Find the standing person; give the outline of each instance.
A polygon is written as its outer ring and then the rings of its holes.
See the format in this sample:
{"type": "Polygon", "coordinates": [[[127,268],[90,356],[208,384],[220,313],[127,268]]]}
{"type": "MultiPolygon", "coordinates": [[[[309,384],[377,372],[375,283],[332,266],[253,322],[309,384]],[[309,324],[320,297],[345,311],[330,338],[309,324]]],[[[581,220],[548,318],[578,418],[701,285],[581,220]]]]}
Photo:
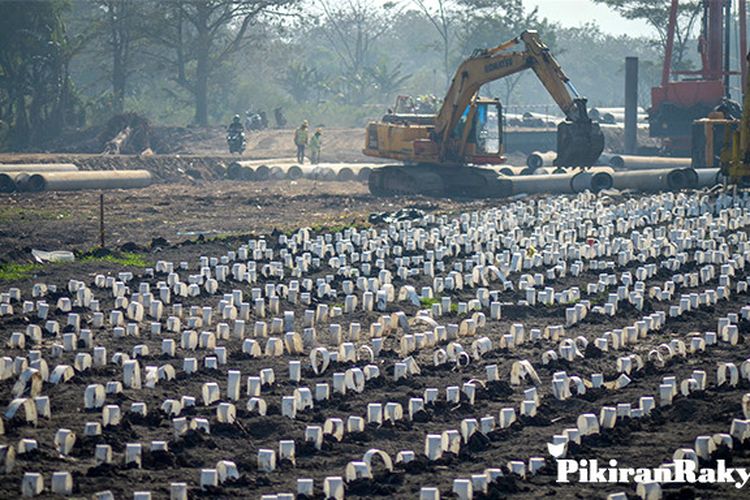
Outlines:
{"type": "Polygon", "coordinates": [[[319,163],[321,147],[322,147],[322,132],[320,128],[318,128],[310,140],[310,156],[312,164],[317,164],[319,163]]]}
{"type": "Polygon", "coordinates": [[[294,142],[297,148],[297,160],[300,164],[304,164],[304,159],[305,147],[308,143],[308,123],[306,119],[299,128],[295,132],[294,138],[294,142]]]}

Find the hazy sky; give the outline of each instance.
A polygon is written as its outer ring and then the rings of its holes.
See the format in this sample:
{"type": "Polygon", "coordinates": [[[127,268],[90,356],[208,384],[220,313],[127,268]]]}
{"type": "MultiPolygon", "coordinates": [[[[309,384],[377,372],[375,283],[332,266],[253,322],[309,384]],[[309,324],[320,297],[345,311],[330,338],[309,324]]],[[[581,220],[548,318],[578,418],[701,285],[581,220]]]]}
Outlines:
{"type": "Polygon", "coordinates": [[[615,12],[605,6],[596,4],[590,0],[522,0],[528,10],[538,6],[540,17],[545,17],[553,21],[557,21],[565,27],[576,27],[588,21],[594,21],[601,27],[602,31],[615,34],[628,34],[634,36],[654,36],[654,31],[644,22],[627,20],[621,17],[615,12]]]}

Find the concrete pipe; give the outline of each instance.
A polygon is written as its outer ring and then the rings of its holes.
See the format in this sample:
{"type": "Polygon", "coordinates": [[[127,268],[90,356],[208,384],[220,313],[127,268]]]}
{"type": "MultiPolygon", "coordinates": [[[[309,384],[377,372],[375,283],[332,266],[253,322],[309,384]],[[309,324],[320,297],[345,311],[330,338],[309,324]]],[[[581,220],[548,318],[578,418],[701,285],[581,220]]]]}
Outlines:
{"type": "Polygon", "coordinates": [[[361,182],[367,182],[372,171],[372,167],[362,166],[364,167],[359,167],[357,171],[356,172],[357,180],[361,182]]]}
{"type": "Polygon", "coordinates": [[[612,155],[607,158],[609,166],[619,169],[635,170],[658,169],[690,168],[692,162],[690,158],[667,157],[649,156],[612,155]]]}
{"type": "Polygon", "coordinates": [[[235,180],[239,178],[239,174],[241,170],[241,166],[233,162],[227,167],[225,175],[227,179],[235,180]]]}
{"type": "Polygon", "coordinates": [[[711,187],[722,183],[722,178],[721,173],[719,168],[703,168],[699,169],[693,169],[696,173],[697,177],[697,183],[696,188],[700,188],[711,187]]]}
{"type": "Polygon", "coordinates": [[[0,193],[10,193],[23,190],[22,187],[28,180],[32,172],[0,172],[0,193]]]}
{"type": "Polygon", "coordinates": [[[76,165],[69,163],[51,163],[47,164],[37,163],[29,163],[27,164],[0,164],[0,172],[32,172],[36,173],[49,172],[72,172],[80,170],[76,165]]]}
{"type": "Polygon", "coordinates": [[[11,193],[16,191],[17,187],[15,179],[17,172],[0,172],[0,193],[11,193]]]}
{"type": "Polygon", "coordinates": [[[642,191],[679,190],[693,187],[696,182],[689,169],[647,169],[643,170],[622,171],[613,173],[614,186],[616,189],[623,190],[628,189],[642,191]]]}
{"type": "Polygon", "coordinates": [[[528,170],[528,167],[516,167],[507,165],[509,166],[504,166],[498,167],[494,166],[488,167],[499,173],[508,176],[517,176],[521,175],[524,171],[528,170]]]}
{"type": "Polygon", "coordinates": [[[240,173],[239,180],[248,181],[256,180],[256,174],[255,169],[249,166],[241,166],[240,169],[240,173]]]}
{"type": "Polygon", "coordinates": [[[71,191],[91,189],[124,189],[148,187],[152,182],[152,177],[149,171],[143,170],[123,170],[119,171],[97,171],[75,172],[54,172],[31,175],[24,187],[30,192],[53,191],[71,191]]]}
{"type": "Polygon", "coordinates": [[[238,180],[268,180],[271,175],[270,169],[267,165],[263,164],[258,165],[256,162],[250,161],[233,161],[227,169],[227,177],[238,180]]]}
{"type": "Polygon", "coordinates": [[[531,174],[523,174],[526,175],[547,175],[556,174],[567,173],[565,169],[560,168],[552,166],[543,166],[545,167],[535,168],[531,174]]]}
{"type": "Polygon", "coordinates": [[[266,165],[262,164],[254,167],[254,176],[255,180],[263,181],[269,179],[271,174],[271,169],[266,165]]]}
{"type": "Polygon", "coordinates": [[[332,181],[336,180],[336,172],[332,168],[325,166],[317,165],[313,166],[303,165],[302,168],[305,178],[316,180],[328,181],[332,181]]]}
{"type": "Polygon", "coordinates": [[[303,177],[303,172],[302,167],[301,169],[299,165],[290,165],[286,173],[288,179],[295,180],[300,178],[303,177]]]}
{"type": "Polygon", "coordinates": [[[571,182],[572,187],[575,192],[582,192],[588,190],[595,193],[612,188],[613,184],[613,179],[614,169],[607,167],[593,167],[587,170],[577,169],[570,171],[573,175],[571,182]]]}
{"type": "Polygon", "coordinates": [[[236,161],[231,163],[227,169],[227,174],[226,174],[229,179],[247,181],[254,180],[256,177],[255,171],[249,162],[242,162],[236,161]]]}
{"type": "Polygon", "coordinates": [[[680,173],[684,176],[684,183],[690,188],[697,188],[699,181],[699,177],[695,169],[691,168],[683,168],[685,169],[680,169],[680,173]]]}
{"type": "Polygon", "coordinates": [[[535,151],[527,156],[526,163],[527,166],[533,169],[537,169],[546,166],[552,166],[554,161],[557,156],[556,152],[552,151],[543,152],[535,151]]]}
{"type": "Polygon", "coordinates": [[[332,168],[328,167],[321,166],[317,166],[312,168],[311,173],[311,178],[318,180],[328,181],[332,181],[336,180],[336,172],[332,168]]]}
{"type": "Polygon", "coordinates": [[[274,180],[282,180],[287,178],[287,168],[281,166],[275,165],[270,167],[269,177],[274,180]]]}
{"type": "Polygon", "coordinates": [[[290,164],[282,164],[280,165],[269,165],[269,178],[275,180],[291,179],[292,180],[298,179],[303,176],[303,172],[299,165],[290,164]]]}
{"type": "Polygon", "coordinates": [[[512,193],[517,194],[524,193],[528,194],[545,193],[555,194],[574,193],[571,180],[572,181],[574,174],[553,174],[551,175],[538,175],[514,176],[509,179],[512,187],[512,193]]]}
{"type": "Polygon", "coordinates": [[[342,182],[351,181],[355,179],[354,171],[349,167],[347,166],[337,167],[336,176],[336,180],[342,182]]]}

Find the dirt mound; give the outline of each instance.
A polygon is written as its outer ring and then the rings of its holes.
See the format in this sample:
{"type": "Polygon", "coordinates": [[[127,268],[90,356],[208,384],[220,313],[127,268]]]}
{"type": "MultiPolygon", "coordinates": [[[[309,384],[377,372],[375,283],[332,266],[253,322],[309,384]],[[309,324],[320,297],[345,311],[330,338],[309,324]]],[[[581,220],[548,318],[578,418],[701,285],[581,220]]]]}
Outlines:
{"type": "MultiPolygon", "coordinates": [[[[226,140],[226,128],[222,126],[199,128],[168,126],[152,126],[140,116],[132,114],[114,116],[107,124],[96,126],[83,130],[68,132],[58,140],[45,147],[45,151],[67,154],[102,154],[107,148],[107,144],[111,141],[127,127],[131,129],[130,136],[119,152],[123,154],[139,154],[149,147],[156,155],[185,155],[218,156],[228,155],[226,140]]],[[[364,156],[361,151],[364,144],[364,129],[329,128],[323,130],[323,144],[321,161],[351,162],[373,162],[372,158],[364,156]]],[[[260,159],[293,157],[296,151],[293,142],[294,129],[269,129],[267,130],[246,132],[247,148],[242,157],[246,159],[260,159]]]]}
{"type": "Polygon", "coordinates": [[[125,113],[113,117],[108,121],[99,137],[100,142],[103,143],[103,151],[110,153],[133,154],[139,154],[146,150],[151,149],[151,128],[147,119],[135,113],[125,113]]]}

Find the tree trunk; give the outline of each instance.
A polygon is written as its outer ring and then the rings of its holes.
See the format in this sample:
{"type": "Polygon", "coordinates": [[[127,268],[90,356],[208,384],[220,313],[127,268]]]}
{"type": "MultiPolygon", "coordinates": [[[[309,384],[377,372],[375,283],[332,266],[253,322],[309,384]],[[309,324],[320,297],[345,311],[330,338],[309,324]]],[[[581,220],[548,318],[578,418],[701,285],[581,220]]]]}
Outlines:
{"type": "Polygon", "coordinates": [[[452,74],[449,65],[449,40],[447,34],[443,39],[444,43],[443,50],[443,60],[445,79],[445,86],[446,90],[450,87],[452,74]]]}
{"type": "Polygon", "coordinates": [[[113,68],[112,77],[113,99],[112,106],[114,114],[122,114],[124,109],[124,103],[126,84],[126,75],[124,65],[124,63],[118,50],[113,51],[113,68]]]}
{"type": "Polygon", "coordinates": [[[21,146],[25,146],[29,144],[29,129],[30,129],[26,107],[25,97],[21,91],[16,97],[16,107],[14,143],[21,146]]]}
{"type": "Polygon", "coordinates": [[[119,132],[116,136],[105,144],[104,154],[120,154],[130,137],[132,130],[130,126],[127,126],[119,132]]]}
{"type": "Polygon", "coordinates": [[[209,74],[208,48],[203,46],[204,42],[202,40],[198,49],[197,58],[195,92],[195,121],[198,126],[204,127],[208,127],[208,80],[209,74]]]}
{"type": "Polygon", "coordinates": [[[209,13],[205,4],[200,3],[196,6],[199,23],[196,27],[198,32],[196,60],[195,99],[195,121],[198,126],[203,127],[208,127],[208,84],[210,69],[210,60],[209,62],[211,40],[208,27],[209,13]]]}

